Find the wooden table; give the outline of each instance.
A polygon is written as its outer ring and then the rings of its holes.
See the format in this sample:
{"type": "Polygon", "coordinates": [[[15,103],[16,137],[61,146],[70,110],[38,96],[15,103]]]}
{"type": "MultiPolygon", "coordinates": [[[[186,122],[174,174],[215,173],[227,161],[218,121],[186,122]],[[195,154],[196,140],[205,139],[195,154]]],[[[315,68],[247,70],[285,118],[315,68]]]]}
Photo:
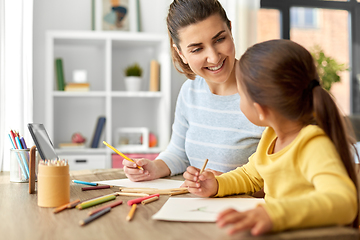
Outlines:
{"type": "MultiPolygon", "coordinates": [[[[135,197],[126,197],[120,196],[116,199],[123,199],[124,203],[112,209],[110,213],[84,226],[79,226],[79,221],[87,217],[88,210],[69,209],[54,215],[51,208],[42,208],[37,206],[37,194],[28,194],[28,183],[10,183],[9,172],[0,172],[0,239],[13,240],[41,239],[50,240],[60,239],[65,240],[75,239],[80,240],[100,239],[104,240],[109,239],[136,239],[143,240],[152,239],[156,240],[169,239],[205,239],[209,240],[214,239],[224,240],[231,239],[255,239],[259,240],[268,239],[274,240],[283,239],[359,239],[358,230],[345,227],[331,227],[292,231],[288,231],[277,234],[270,234],[260,237],[252,237],[249,232],[244,232],[231,236],[227,235],[225,229],[219,229],[215,223],[191,223],[158,221],[150,219],[163,205],[169,197],[162,195],[159,200],[145,206],[139,205],[132,221],[128,222],[125,219],[130,209],[126,202],[135,197]]],[[[120,169],[113,169],[109,170],[95,170],[71,172],[71,179],[75,179],[87,181],[97,181],[124,178],[124,172],[120,169]]],[[[71,201],[80,198],[81,200],[118,191],[117,188],[81,192],[83,186],[71,183],[71,201]]],[[[189,194],[174,196],[175,197],[190,197],[195,195],[189,194]]],[[[183,176],[178,176],[173,179],[181,179],[183,176]]],[[[98,208],[95,206],[90,209],[98,208]]]]}

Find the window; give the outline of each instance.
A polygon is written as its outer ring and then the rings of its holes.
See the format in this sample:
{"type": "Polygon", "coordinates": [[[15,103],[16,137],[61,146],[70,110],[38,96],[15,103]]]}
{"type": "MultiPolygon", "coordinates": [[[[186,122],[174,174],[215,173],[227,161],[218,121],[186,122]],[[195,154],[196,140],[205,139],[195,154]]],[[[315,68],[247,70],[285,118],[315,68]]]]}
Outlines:
{"type": "MultiPolygon", "coordinates": [[[[311,51],[315,45],[319,45],[323,48],[324,53],[336,59],[337,62],[342,63],[348,66],[350,70],[341,73],[341,83],[335,83],[331,89],[331,93],[335,96],[337,102],[345,114],[360,114],[360,80],[356,77],[360,75],[360,0],[335,0],[327,1],[309,0],[305,1],[301,0],[288,0],[284,1],[272,0],[260,0],[261,11],[258,14],[266,13],[261,10],[277,10],[280,14],[279,23],[266,26],[272,30],[267,29],[263,30],[260,25],[258,31],[271,32],[277,31],[280,25],[280,38],[289,39],[299,43],[311,51]]],[[[264,40],[263,34],[259,32],[259,40],[264,40]]],[[[267,16],[269,22],[274,21],[267,16]]]]}
{"type": "Polygon", "coordinates": [[[318,26],[318,20],[317,13],[318,13],[317,9],[313,8],[296,7],[292,7],[290,10],[290,15],[291,27],[302,28],[317,28],[318,26]]]}

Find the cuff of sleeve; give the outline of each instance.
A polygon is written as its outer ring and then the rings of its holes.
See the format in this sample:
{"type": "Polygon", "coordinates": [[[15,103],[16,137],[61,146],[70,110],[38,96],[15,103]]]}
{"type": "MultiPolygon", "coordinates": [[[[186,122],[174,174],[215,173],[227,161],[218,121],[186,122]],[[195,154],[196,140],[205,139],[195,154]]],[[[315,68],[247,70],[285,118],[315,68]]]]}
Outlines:
{"type": "Polygon", "coordinates": [[[218,189],[217,194],[213,197],[222,197],[226,195],[225,190],[227,189],[223,186],[226,186],[225,181],[225,180],[222,176],[222,175],[218,176],[215,176],[216,181],[217,179],[218,185],[218,189]]]}
{"type": "Polygon", "coordinates": [[[284,220],[284,213],[282,209],[280,207],[270,203],[263,203],[265,204],[260,204],[266,211],[268,214],[272,222],[272,231],[275,232],[281,231],[285,229],[285,222],[283,222],[284,220]]]}
{"type": "Polygon", "coordinates": [[[167,165],[170,170],[170,176],[178,175],[179,174],[183,173],[186,169],[186,164],[181,162],[182,161],[175,162],[170,158],[168,157],[166,153],[160,153],[156,159],[160,159],[167,165]]]}

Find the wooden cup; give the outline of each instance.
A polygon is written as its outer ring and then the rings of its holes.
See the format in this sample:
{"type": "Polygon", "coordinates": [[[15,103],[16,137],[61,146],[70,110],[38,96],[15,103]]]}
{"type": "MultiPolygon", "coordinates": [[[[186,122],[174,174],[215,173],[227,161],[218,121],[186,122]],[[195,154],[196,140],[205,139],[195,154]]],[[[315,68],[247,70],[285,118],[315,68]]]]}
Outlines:
{"type": "Polygon", "coordinates": [[[69,165],[63,166],[58,166],[38,164],[38,181],[37,185],[38,199],[38,206],[43,207],[57,207],[65,204],[70,202],[70,184],[69,165]]]}

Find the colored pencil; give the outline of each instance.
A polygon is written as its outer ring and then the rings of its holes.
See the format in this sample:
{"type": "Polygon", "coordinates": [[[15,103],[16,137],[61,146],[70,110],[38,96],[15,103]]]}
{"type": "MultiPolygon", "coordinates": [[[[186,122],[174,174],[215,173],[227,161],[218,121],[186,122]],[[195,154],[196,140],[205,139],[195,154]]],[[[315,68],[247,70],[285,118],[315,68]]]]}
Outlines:
{"type": "MultiPolygon", "coordinates": [[[[18,154],[16,153],[13,154],[17,154],[16,155],[18,162],[18,163],[25,178],[26,179],[28,179],[27,174],[25,170],[23,165],[22,164],[18,154]]],[[[16,149],[14,142],[13,142],[11,137],[10,134],[8,134],[14,150],[15,149],[16,149]]]]}
{"type": "Polygon", "coordinates": [[[108,196],[107,196],[99,198],[85,202],[82,203],[77,205],[76,208],[81,209],[79,210],[94,206],[98,204],[99,204],[116,199],[116,196],[112,195],[108,196]]]}
{"type": "Polygon", "coordinates": [[[133,218],[137,205],[138,204],[133,204],[130,211],[129,212],[126,218],[127,221],[129,221],[133,218]]]}
{"type": "Polygon", "coordinates": [[[130,200],[126,203],[130,206],[134,204],[138,204],[142,202],[142,201],[156,196],[159,197],[159,194],[158,193],[144,197],[139,198],[130,200]]]}
{"type": "Polygon", "coordinates": [[[208,162],[208,159],[206,159],[200,171],[199,175],[201,175],[205,169],[206,166],[208,162]]]}
{"type": "Polygon", "coordinates": [[[169,195],[176,192],[181,191],[189,190],[186,188],[181,188],[163,189],[143,188],[120,188],[121,192],[128,193],[142,193],[153,194],[157,193],[161,195],[169,195]]]}
{"type": "Polygon", "coordinates": [[[106,189],[112,187],[109,185],[102,185],[98,186],[88,187],[84,187],[83,186],[82,191],[94,190],[101,189],[106,189]]]}
{"type": "MultiPolygon", "coordinates": [[[[29,173],[29,169],[28,164],[23,152],[20,152],[21,158],[25,167],[26,172],[27,174],[27,178],[28,178],[30,174],[29,173]]],[[[23,149],[22,145],[21,144],[18,136],[16,136],[15,139],[17,143],[18,147],[18,149],[23,149]]]]}
{"type": "Polygon", "coordinates": [[[75,183],[87,185],[96,186],[99,184],[95,183],[88,182],[77,180],[71,180],[75,183]]]}
{"type": "Polygon", "coordinates": [[[109,207],[112,208],[122,204],[124,202],[121,200],[114,202],[99,208],[88,213],[89,216],[90,214],[90,216],[104,209],[109,207]]]}
{"type": "Polygon", "coordinates": [[[159,199],[159,196],[157,196],[141,201],[141,204],[144,205],[148,203],[150,203],[159,199]]]}
{"type": "Polygon", "coordinates": [[[188,189],[187,189],[185,190],[184,190],[173,192],[169,195],[172,196],[183,194],[189,193],[188,189]]]}
{"type": "Polygon", "coordinates": [[[134,197],[142,197],[149,196],[149,194],[143,193],[132,193],[120,192],[116,192],[117,195],[125,196],[134,197]]]}
{"type": "Polygon", "coordinates": [[[79,224],[82,226],[87,224],[96,219],[104,215],[109,212],[110,212],[111,208],[109,207],[107,208],[106,208],[99,212],[83,220],[80,220],[79,224]]]}
{"type": "MultiPolygon", "coordinates": [[[[135,163],[134,161],[119,151],[105,141],[103,141],[104,144],[114,151],[119,155],[123,157],[125,159],[134,163],[135,163]]],[[[140,166],[138,166],[136,167],[142,170],[144,169],[140,166]]]]}
{"type": "Polygon", "coordinates": [[[53,213],[57,213],[62,211],[68,208],[72,208],[70,207],[72,206],[76,203],[79,203],[80,201],[80,199],[78,199],[74,201],[63,205],[54,209],[53,212],[53,213]]]}
{"type": "Polygon", "coordinates": [[[16,135],[13,130],[10,130],[11,137],[14,144],[14,149],[18,149],[17,143],[16,143],[15,139],[16,135]]]}

